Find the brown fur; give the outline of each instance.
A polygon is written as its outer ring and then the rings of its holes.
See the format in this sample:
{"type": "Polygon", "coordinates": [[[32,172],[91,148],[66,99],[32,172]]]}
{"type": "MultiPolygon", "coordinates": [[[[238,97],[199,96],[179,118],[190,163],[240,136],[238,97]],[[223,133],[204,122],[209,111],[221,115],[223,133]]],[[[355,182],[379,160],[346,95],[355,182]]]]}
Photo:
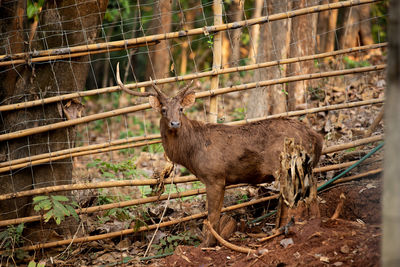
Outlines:
{"type": "MultiPolygon", "coordinates": [[[[218,229],[221,209],[223,201],[225,186],[230,184],[245,183],[255,184],[273,181],[280,164],[279,160],[285,137],[294,138],[295,142],[302,145],[309,153],[315,166],[319,160],[321,154],[323,141],[321,136],[308,126],[296,120],[284,118],[265,120],[251,123],[241,126],[232,126],[202,122],[188,119],[183,113],[183,108],[191,106],[195,99],[193,92],[182,91],[176,96],[170,99],[164,95],[150,96],[150,103],[154,109],[161,112],[160,127],[163,145],[167,155],[173,162],[183,165],[206,185],[208,209],[208,219],[214,229],[218,229]]],[[[215,244],[215,240],[211,233],[207,233],[203,245],[208,246],[215,244]]]]}

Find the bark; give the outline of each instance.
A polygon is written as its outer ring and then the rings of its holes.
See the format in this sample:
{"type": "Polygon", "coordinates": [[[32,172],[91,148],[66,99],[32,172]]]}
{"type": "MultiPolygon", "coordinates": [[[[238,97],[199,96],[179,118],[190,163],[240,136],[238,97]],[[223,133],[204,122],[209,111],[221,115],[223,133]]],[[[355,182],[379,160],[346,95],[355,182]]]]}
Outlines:
{"type": "Polygon", "coordinates": [[[371,29],[370,12],[370,5],[362,5],[360,6],[350,7],[346,9],[344,13],[343,28],[340,35],[340,49],[348,48],[361,45],[366,45],[373,44],[371,29]]]}
{"type": "Polygon", "coordinates": [[[390,1],[388,28],[388,34],[389,42],[388,51],[387,88],[385,94],[385,124],[386,128],[385,132],[384,173],[382,203],[383,201],[383,238],[381,251],[382,253],[382,267],[400,266],[400,185],[399,180],[400,166],[398,156],[400,153],[400,107],[399,103],[400,99],[400,3],[395,0],[390,1]]]}
{"type": "MultiPolygon", "coordinates": [[[[261,27],[261,32],[259,49],[257,58],[257,62],[263,62],[287,58],[288,46],[290,34],[290,20],[286,19],[263,24],[261,27]]],[[[254,89],[250,94],[249,100],[247,105],[248,117],[251,118],[265,116],[269,114],[281,113],[286,111],[286,102],[285,85],[274,85],[267,87],[254,89]]],[[[286,67],[285,65],[256,70],[255,75],[255,79],[260,80],[265,80],[285,77],[286,67]]],[[[267,15],[289,11],[289,1],[272,0],[267,3],[267,8],[264,7],[264,14],[267,15]]]]}
{"type": "MultiPolygon", "coordinates": [[[[100,24],[108,2],[104,0],[85,2],[78,5],[75,0],[53,1],[45,1],[45,5],[39,17],[38,28],[30,43],[26,33],[29,28],[26,18],[26,1],[21,0],[1,3],[0,10],[0,54],[5,54],[65,47],[80,44],[92,43],[98,33],[96,26],[100,24]]],[[[25,64],[13,67],[9,66],[0,68],[1,103],[7,104],[43,98],[69,92],[82,90],[86,80],[89,64],[89,56],[72,59],[68,62],[62,61],[45,64],[25,64]]],[[[71,183],[72,175],[72,159],[61,162],[57,161],[47,165],[26,168],[2,177],[1,194],[47,186],[71,183]]],[[[1,161],[6,161],[38,154],[74,147],[75,131],[72,127],[8,141],[0,142],[0,149],[1,161]]],[[[7,133],[66,120],[66,116],[62,110],[62,102],[23,110],[1,113],[0,133],[7,133]]],[[[0,202],[0,220],[31,215],[33,211],[29,204],[32,198],[20,198],[0,202]]],[[[82,107],[77,104],[76,108],[82,107]]]]}
{"type": "MultiPolygon", "coordinates": [[[[242,29],[240,28],[238,29],[233,29],[228,31],[228,37],[230,42],[232,53],[231,51],[229,62],[231,67],[232,66],[239,66],[240,54],[240,45],[242,29]]],[[[242,20],[243,14],[243,0],[233,0],[229,8],[229,12],[228,16],[229,22],[234,22],[242,20]]]]}
{"type": "MultiPolygon", "coordinates": [[[[169,77],[170,67],[170,51],[169,40],[163,40],[158,44],[154,46],[149,47],[149,60],[147,65],[146,74],[147,78],[157,79],[169,77]]],[[[151,29],[155,29],[149,34],[162,34],[167,33],[171,31],[171,15],[172,1],[168,0],[160,0],[155,2],[153,18],[151,29]]]]}
{"type": "MultiPolygon", "coordinates": [[[[180,71],[180,75],[185,75],[187,72],[188,55],[189,51],[189,46],[191,41],[191,37],[187,37],[182,44],[181,62],[180,71]]],[[[194,25],[195,17],[199,10],[197,9],[191,9],[185,13],[186,15],[184,19],[183,20],[184,24],[182,28],[185,30],[188,30],[193,29],[194,25]]],[[[192,2],[191,1],[190,6],[194,6],[196,2],[192,2]]]]}
{"type": "MultiPolygon", "coordinates": [[[[251,64],[255,64],[258,51],[259,44],[260,26],[261,25],[257,24],[250,27],[250,49],[249,54],[250,62],[251,64]]],[[[254,8],[254,12],[253,13],[252,18],[256,18],[261,17],[262,13],[263,4],[263,0],[255,0],[254,8]]]]}
{"type": "MultiPolygon", "coordinates": [[[[335,29],[336,29],[338,13],[338,9],[333,9],[335,10],[331,10],[318,13],[317,36],[317,51],[318,53],[334,51],[335,47],[335,39],[336,33],[335,29]]],[[[339,0],[323,0],[321,4],[335,3],[339,0]]]]}
{"type": "Polygon", "coordinates": [[[310,156],[304,148],[300,145],[296,145],[293,138],[285,138],[284,147],[282,152],[280,155],[280,161],[281,165],[279,170],[277,179],[279,183],[280,193],[277,214],[276,228],[279,228],[285,225],[294,217],[295,221],[301,221],[320,218],[320,214],[317,197],[317,180],[312,171],[312,162],[310,162],[310,156]]]}
{"type": "MultiPolygon", "coordinates": [[[[290,49],[289,58],[315,54],[315,40],[316,32],[317,14],[309,14],[292,18],[292,27],[290,39],[290,49]]],[[[289,83],[287,89],[289,98],[288,103],[290,110],[295,110],[303,107],[302,106],[305,102],[307,95],[307,88],[311,85],[311,81],[303,81],[299,82],[289,83]]],[[[288,76],[291,76],[303,74],[313,73],[314,65],[314,61],[307,61],[303,62],[295,63],[289,65],[288,70],[288,76]]],[[[307,7],[307,6],[317,4],[316,2],[305,0],[294,1],[292,9],[294,10],[307,7]]]]}

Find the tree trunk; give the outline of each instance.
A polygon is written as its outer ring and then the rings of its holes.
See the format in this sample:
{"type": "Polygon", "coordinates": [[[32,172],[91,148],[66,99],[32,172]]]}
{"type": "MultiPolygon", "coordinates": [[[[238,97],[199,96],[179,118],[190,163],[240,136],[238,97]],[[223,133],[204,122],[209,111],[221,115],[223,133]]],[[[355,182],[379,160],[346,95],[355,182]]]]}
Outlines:
{"type": "MultiPolygon", "coordinates": [[[[286,19],[263,24],[261,27],[261,31],[260,44],[258,53],[257,62],[263,62],[287,58],[288,46],[290,35],[290,19],[286,19]]],[[[280,84],[267,87],[258,88],[251,91],[247,106],[248,116],[250,118],[265,116],[269,114],[284,112],[286,111],[286,102],[285,85],[280,84]]],[[[285,77],[286,65],[271,67],[257,70],[255,76],[258,81],[285,77]]],[[[264,9],[266,15],[289,11],[289,1],[272,0],[267,3],[269,5],[264,9]]]]}
{"type": "MultiPolygon", "coordinates": [[[[81,44],[93,43],[98,31],[97,25],[101,24],[102,18],[107,6],[108,0],[90,1],[77,5],[75,0],[53,1],[46,1],[39,17],[38,27],[31,43],[26,33],[29,27],[26,17],[26,1],[21,0],[0,3],[0,54],[6,54],[65,47],[81,44]]],[[[0,73],[1,103],[8,104],[38,99],[75,91],[80,91],[84,88],[89,66],[89,56],[85,56],[67,61],[52,62],[47,64],[37,64],[0,67],[0,73]]],[[[1,177],[2,183],[0,194],[14,192],[47,186],[71,183],[72,175],[72,159],[52,162],[51,164],[25,168],[1,177]]],[[[74,146],[75,134],[74,126],[69,128],[57,130],[2,142],[0,144],[1,162],[69,148],[74,146]]],[[[21,110],[1,113],[0,133],[7,133],[67,120],[62,108],[62,102],[21,110]]],[[[26,216],[32,214],[31,198],[20,198],[0,202],[0,220],[26,216]]],[[[82,108],[78,105],[74,108],[82,108]]]]}
{"type": "Polygon", "coordinates": [[[340,49],[355,47],[356,46],[373,44],[371,29],[370,12],[370,5],[360,5],[362,6],[357,6],[346,8],[344,15],[343,28],[340,35],[340,49]]]}
{"type": "Polygon", "coordinates": [[[388,51],[387,88],[385,94],[386,101],[385,104],[385,124],[386,128],[385,133],[384,172],[383,193],[382,202],[383,200],[383,238],[381,251],[382,253],[382,267],[400,266],[400,181],[399,177],[400,169],[400,165],[398,159],[400,152],[400,55],[400,4],[397,0],[392,0],[389,7],[388,34],[389,41],[388,51]]]}
{"type": "Polygon", "coordinates": [[[280,159],[281,165],[278,174],[277,182],[279,182],[280,193],[277,214],[276,227],[279,228],[287,224],[293,216],[296,221],[303,221],[311,219],[320,219],[320,214],[317,197],[317,180],[314,176],[312,170],[312,162],[304,147],[300,145],[296,145],[293,138],[285,138],[283,150],[280,155],[280,159]]]}
{"type": "MultiPolygon", "coordinates": [[[[299,16],[292,18],[292,26],[289,58],[315,54],[315,39],[316,33],[317,13],[299,16]]],[[[288,83],[288,89],[287,89],[289,97],[288,104],[290,110],[295,110],[303,107],[302,106],[305,102],[307,95],[307,89],[310,84],[310,81],[303,81],[299,82],[288,83]]],[[[306,62],[301,62],[290,64],[288,68],[288,76],[290,76],[313,73],[314,65],[314,61],[304,61],[306,62]]],[[[317,4],[316,2],[304,0],[294,1],[292,9],[294,10],[307,7],[307,5],[312,5],[317,4]]]]}
{"type": "MultiPolygon", "coordinates": [[[[189,47],[191,39],[190,35],[182,44],[181,62],[180,69],[180,74],[178,75],[185,75],[187,71],[187,65],[188,59],[189,47]]],[[[182,19],[184,23],[182,28],[185,30],[189,30],[193,28],[196,15],[198,11],[198,9],[191,9],[186,12],[186,17],[182,19]]],[[[189,6],[194,6],[196,2],[190,2],[189,6]]]]}
{"type": "MultiPolygon", "coordinates": [[[[251,29],[250,36],[250,43],[249,54],[250,62],[251,64],[255,64],[258,51],[259,43],[260,27],[259,23],[255,25],[251,26],[250,31],[251,29]]],[[[263,4],[263,0],[255,0],[254,9],[253,15],[252,18],[256,18],[261,17],[262,13],[263,4]]]]}
{"type": "MultiPolygon", "coordinates": [[[[149,60],[147,65],[146,74],[147,78],[157,79],[169,77],[170,69],[170,51],[169,40],[163,40],[158,44],[154,46],[149,47],[149,60]]],[[[168,0],[160,0],[155,2],[154,9],[153,19],[151,28],[156,29],[150,34],[162,34],[167,33],[171,31],[171,15],[172,1],[168,0]]]]}
{"type": "MultiPolygon", "coordinates": [[[[318,13],[317,36],[317,49],[316,49],[318,53],[334,51],[335,47],[335,38],[336,34],[335,29],[336,29],[338,13],[338,8],[333,10],[325,11],[318,13]]],[[[339,0],[323,0],[321,4],[335,3],[339,0]]]]}
{"type": "MultiPolygon", "coordinates": [[[[230,61],[230,66],[239,66],[240,54],[240,45],[242,29],[240,28],[238,29],[233,29],[228,31],[228,34],[230,41],[232,49],[232,53],[231,53],[229,61],[230,61]]],[[[228,18],[229,18],[229,22],[234,22],[242,20],[243,14],[243,0],[233,0],[230,6],[228,18]]]]}

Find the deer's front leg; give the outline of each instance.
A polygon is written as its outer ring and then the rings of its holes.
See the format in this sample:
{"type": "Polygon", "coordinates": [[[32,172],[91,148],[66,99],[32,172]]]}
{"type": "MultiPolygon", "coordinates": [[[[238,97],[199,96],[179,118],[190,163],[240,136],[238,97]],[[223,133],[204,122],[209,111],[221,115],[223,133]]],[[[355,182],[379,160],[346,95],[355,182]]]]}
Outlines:
{"type": "MultiPolygon", "coordinates": [[[[225,186],[225,180],[210,184],[206,184],[206,189],[208,209],[208,220],[215,231],[219,232],[219,225],[220,215],[223,203],[224,198],[225,186]]],[[[206,247],[212,246],[216,244],[216,240],[212,234],[204,224],[203,229],[204,240],[201,246],[206,247]]]]}

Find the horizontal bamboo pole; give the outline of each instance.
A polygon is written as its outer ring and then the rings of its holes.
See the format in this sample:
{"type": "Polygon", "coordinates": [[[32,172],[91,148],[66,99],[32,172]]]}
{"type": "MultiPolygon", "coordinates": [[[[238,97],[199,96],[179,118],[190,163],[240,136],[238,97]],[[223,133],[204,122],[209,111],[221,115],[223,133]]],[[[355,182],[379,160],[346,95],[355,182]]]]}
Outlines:
{"type": "Polygon", "coordinates": [[[385,135],[376,135],[378,136],[374,136],[366,138],[361,139],[347,143],[338,145],[331,146],[323,149],[322,153],[325,154],[327,154],[335,152],[340,151],[351,148],[363,145],[370,143],[379,141],[383,140],[384,136],[385,135]]]}
{"type": "MultiPolygon", "coordinates": [[[[127,88],[132,89],[151,86],[153,82],[159,84],[163,84],[181,81],[185,81],[218,75],[231,73],[235,72],[246,71],[269,67],[278,65],[287,64],[333,56],[354,52],[358,52],[377,48],[386,47],[388,43],[379,43],[381,44],[376,44],[361,46],[329,52],[314,55],[297,57],[249,65],[243,66],[220,69],[215,69],[211,71],[203,72],[181,76],[160,79],[152,81],[147,81],[126,85],[127,88]]],[[[120,91],[119,86],[109,87],[67,94],[36,100],[0,106],[0,112],[15,110],[37,106],[71,99],[80,97],[97,95],[106,93],[110,93],[120,91]]]]}
{"type": "MultiPolygon", "coordinates": [[[[316,168],[313,169],[313,172],[316,173],[326,172],[329,171],[336,170],[344,168],[349,167],[358,162],[358,160],[353,160],[355,161],[351,161],[337,164],[328,165],[316,168]]],[[[364,164],[367,164],[378,161],[383,159],[381,158],[378,159],[368,159],[364,161],[364,164]]],[[[1,197],[0,195],[0,199],[1,201],[1,197]]]]}
{"type": "MultiPolygon", "coordinates": [[[[133,186],[156,185],[160,182],[156,179],[144,179],[142,180],[133,180],[111,181],[91,183],[84,183],[52,186],[17,192],[0,195],[0,201],[17,198],[37,195],[46,194],[57,192],[77,190],[81,190],[94,189],[116,187],[133,186]]],[[[345,168],[350,166],[357,162],[357,161],[352,161],[338,164],[334,164],[315,168],[313,170],[314,173],[318,173],[323,172],[345,168]]],[[[174,178],[173,182],[176,184],[181,183],[186,183],[190,182],[199,181],[194,175],[185,176],[174,178]]],[[[172,183],[172,179],[168,178],[164,180],[164,184],[168,184],[172,183]]],[[[376,161],[376,159],[367,159],[364,163],[368,163],[376,161]]]]}
{"type": "Polygon", "coordinates": [[[342,183],[346,182],[361,178],[362,178],[373,175],[383,172],[383,168],[380,168],[373,170],[358,174],[342,178],[339,179],[331,183],[334,184],[342,183]]]}
{"type": "Polygon", "coordinates": [[[128,144],[123,145],[111,146],[104,148],[102,148],[80,152],[76,152],[69,154],[65,154],[58,156],[53,156],[49,158],[39,159],[41,160],[36,160],[28,162],[21,163],[10,166],[0,168],[0,173],[29,166],[33,166],[42,164],[50,162],[67,158],[82,156],[95,154],[100,153],[104,153],[112,151],[125,149],[139,147],[148,145],[157,144],[161,142],[160,140],[155,140],[151,141],[146,141],[128,144]]]}
{"type": "MultiPolygon", "coordinates": [[[[252,83],[228,87],[196,93],[196,98],[200,98],[233,92],[247,90],[260,87],[291,82],[329,77],[335,76],[352,74],[380,70],[384,69],[387,65],[378,65],[374,66],[364,67],[350,69],[318,73],[294,76],[252,83]]],[[[17,131],[10,133],[0,135],[0,141],[4,141],[27,136],[57,129],[69,127],[97,120],[134,112],[150,108],[150,104],[147,103],[139,105],[117,109],[110,111],[91,115],[80,118],[70,120],[37,127],[17,131]]]]}
{"type": "Polygon", "coordinates": [[[380,104],[384,103],[384,99],[379,98],[377,99],[372,99],[363,101],[351,102],[344,103],[314,108],[285,112],[277,114],[270,115],[263,117],[256,118],[237,121],[226,123],[232,125],[242,125],[246,123],[249,123],[267,119],[279,118],[284,117],[290,117],[299,116],[326,111],[330,111],[335,110],[351,108],[374,104],[380,104]]]}
{"type": "Polygon", "coordinates": [[[153,135],[144,136],[130,137],[107,142],[103,143],[77,147],[63,150],[56,151],[48,153],[41,154],[28,157],[22,158],[0,163],[0,168],[5,167],[9,167],[13,165],[27,162],[31,162],[42,159],[49,158],[51,162],[55,160],[53,157],[64,155],[73,155],[73,153],[100,149],[105,148],[111,146],[120,145],[126,143],[136,142],[141,141],[148,141],[160,138],[160,134],[151,134],[153,135]]]}
{"type": "Polygon", "coordinates": [[[12,59],[19,59],[66,54],[71,54],[79,52],[94,51],[104,49],[109,49],[129,46],[170,39],[179,38],[196,35],[203,34],[207,35],[211,33],[215,33],[231,29],[235,29],[243,27],[247,27],[258,24],[267,23],[273,21],[291,18],[298,16],[346,7],[378,2],[382,0],[350,0],[341,2],[313,6],[296,10],[250,19],[240,21],[236,22],[205,27],[188,30],[184,30],[135,38],[104,43],[91,44],[46,50],[12,54],[10,55],[0,55],[0,62],[12,59]]]}
{"type": "MultiPolygon", "coordinates": [[[[161,228],[192,220],[197,219],[203,218],[207,216],[207,212],[200,213],[174,220],[157,224],[146,226],[141,226],[138,230],[132,229],[128,229],[100,235],[85,237],[76,238],[52,242],[22,247],[18,249],[27,251],[31,250],[35,250],[66,245],[78,243],[82,243],[112,238],[144,231],[148,231],[153,230],[159,227],[161,228]]],[[[276,199],[280,196],[277,194],[270,196],[227,207],[222,209],[222,212],[226,212],[257,204],[275,199],[276,199]]],[[[371,171],[352,176],[352,179],[362,178],[371,175],[378,173],[382,171],[382,169],[379,169],[371,171]]],[[[348,177],[343,177],[345,178],[338,179],[335,183],[346,182],[348,177]]],[[[0,251],[1,256],[5,251],[0,251]]]]}
{"type": "Polygon", "coordinates": [[[160,42],[157,41],[155,42],[151,42],[147,44],[141,44],[126,46],[117,47],[111,48],[107,48],[99,50],[91,50],[82,52],[74,53],[70,53],[58,55],[50,55],[38,57],[33,57],[22,59],[17,59],[5,61],[0,61],[0,67],[4,66],[22,64],[28,64],[42,62],[53,61],[63,59],[73,58],[78,57],[103,53],[118,51],[126,49],[131,49],[144,46],[151,46],[155,45],[160,42]]]}
{"type": "MultiPolygon", "coordinates": [[[[0,163],[0,173],[17,169],[28,166],[32,166],[66,158],[112,151],[117,149],[104,150],[100,151],[99,149],[125,143],[124,140],[128,142],[143,140],[150,140],[162,137],[157,134],[146,137],[136,137],[120,140],[100,144],[69,149],[27,157],[6,162],[0,163]],[[82,153],[79,151],[87,151],[86,153],[82,153]]],[[[385,101],[382,99],[372,99],[370,100],[362,101],[338,104],[328,106],[288,112],[257,118],[238,121],[230,122],[225,124],[232,125],[242,125],[246,123],[258,121],[271,118],[297,116],[324,111],[335,110],[355,107],[372,104],[379,104],[385,101]]],[[[148,143],[144,143],[144,145],[148,145],[148,143]]],[[[135,145],[137,148],[139,145],[135,145]]]]}
{"type": "MultiPolygon", "coordinates": [[[[0,201],[5,200],[36,195],[47,194],[57,192],[77,190],[97,189],[102,188],[120,187],[129,186],[135,186],[156,185],[160,182],[156,179],[144,179],[142,180],[126,180],[112,181],[89,183],[83,183],[64,185],[51,186],[29,190],[6,194],[0,196],[0,201]]],[[[191,182],[195,181],[199,181],[195,176],[191,175],[187,176],[174,178],[173,182],[174,184],[191,182]]],[[[172,179],[168,178],[164,180],[164,184],[172,184],[172,179]]]]}
{"type": "MultiPolygon", "coordinates": [[[[102,205],[80,209],[76,209],[77,214],[88,214],[98,212],[115,208],[121,208],[131,206],[138,205],[160,201],[165,200],[168,198],[172,199],[202,194],[204,194],[206,191],[206,188],[197,189],[185,191],[186,192],[173,193],[168,196],[168,193],[160,196],[155,196],[138,199],[123,201],[116,203],[102,205]]],[[[40,221],[41,217],[39,214],[35,216],[25,217],[21,218],[5,220],[0,221],[0,227],[6,226],[8,225],[12,225],[31,222],[40,221]]],[[[238,184],[236,185],[231,185],[226,187],[226,189],[230,189],[235,188],[246,185],[248,184],[238,184]]]]}
{"type": "MultiPolygon", "coordinates": [[[[134,229],[128,229],[120,231],[104,234],[93,236],[64,240],[35,245],[18,248],[26,251],[59,246],[72,244],[77,243],[81,243],[100,240],[117,237],[124,235],[132,234],[140,232],[153,230],[159,227],[161,228],[188,221],[202,218],[207,216],[207,212],[203,212],[196,214],[192,215],[162,223],[147,226],[143,226],[136,230],[134,229]]],[[[226,212],[231,211],[245,207],[268,201],[274,199],[278,198],[278,195],[274,195],[266,197],[227,207],[222,209],[221,212],[226,212]]],[[[4,252],[0,251],[0,255],[4,252]]]]}

